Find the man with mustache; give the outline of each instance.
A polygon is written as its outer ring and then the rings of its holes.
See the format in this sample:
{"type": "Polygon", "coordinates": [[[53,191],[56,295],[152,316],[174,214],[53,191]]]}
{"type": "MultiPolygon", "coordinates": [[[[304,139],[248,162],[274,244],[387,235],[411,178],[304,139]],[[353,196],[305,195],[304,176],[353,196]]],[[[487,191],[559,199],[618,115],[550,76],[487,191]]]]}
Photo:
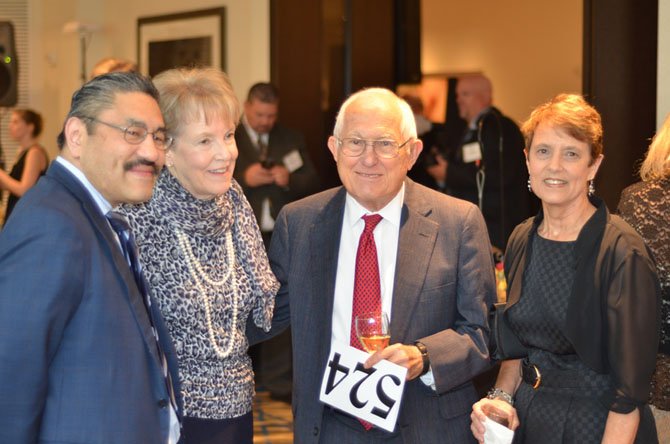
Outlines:
{"type": "Polygon", "coordinates": [[[150,199],[155,179],[164,162],[164,150],[171,144],[157,101],[159,95],[150,80],[135,73],[113,73],[94,78],[75,92],[58,143],[61,152],[45,175],[19,202],[11,219],[0,234],[0,396],[0,442],[20,444],[38,442],[160,444],[176,443],[180,434],[180,402],[176,362],[173,348],[156,306],[147,295],[146,282],[137,264],[132,234],[112,210],[121,203],[137,203],[150,199]]]}

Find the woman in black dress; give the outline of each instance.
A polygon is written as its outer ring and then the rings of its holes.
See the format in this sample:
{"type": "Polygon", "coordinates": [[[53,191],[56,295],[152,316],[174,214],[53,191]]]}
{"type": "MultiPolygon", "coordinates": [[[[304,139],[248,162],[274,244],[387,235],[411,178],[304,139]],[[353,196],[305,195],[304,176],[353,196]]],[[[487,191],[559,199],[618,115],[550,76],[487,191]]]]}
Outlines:
{"type": "Polygon", "coordinates": [[[655,374],[652,379],[651,404],[660,443],[670,442],[670,114],[653,140],[640,170],[642,181],[632,185],[622,192],[618,208],[620,214],[643,238],[654,255],[656,262],[658,276],[661,284],[662,303],[661,314],[661,335],[657,358],[655,374]]]}
{"type": "Polygon", "coordinates": [[[660,291],[653,261],[641,237],[619,217],[609,213],[603,201],[594,196],[593,182],[602,160],[602,128],[600,116],[581,96],[562,94],[535,109],[522,129],[526,140],[526,160],[529,173],[529,187],[543,202],[539,215],[517,226],[510,238],[504,261],[508,287],[508,302],[499,328],[504,331],[501,350],[512,350],[502,363],[496,384],[487,397],[473,406],[471,431],[482,443],[486,419],[481,407],[495,405],[504,411],[515,434],[514,443],[657,443],[653,420],[647,402],[658,342],[660,291]]]}
{"type": "Polygon", "coordinates": [[[16,203],[23,194],[36,183],[40,176],[46,172],[49,161],[46,151],[37,141],[42,129],[42,119],[39,113],[29,109],[15,109],[12,113],[8,128],[10,136],[19,143],[18,158],[9,174],[0,169],[0,189],[10,191],[3,223],[7,220],[16,203]]]}

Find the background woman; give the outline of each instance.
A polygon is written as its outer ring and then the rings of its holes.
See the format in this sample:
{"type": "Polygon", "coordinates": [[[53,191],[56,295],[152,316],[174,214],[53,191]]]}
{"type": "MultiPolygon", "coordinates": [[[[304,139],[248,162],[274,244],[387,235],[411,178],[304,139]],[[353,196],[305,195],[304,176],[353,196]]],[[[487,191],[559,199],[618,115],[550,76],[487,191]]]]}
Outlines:
{"type": "Polygon", "coordinates": [[[654,376],[652,380],[651,399],[652,411],[655,417],[659,440],[661,443],[670,442],[670,114],[650,145],[647,155],[641,167],[640,174],[642,181],[632,185],[623,191],[618,207],[619,213],[643,238],[654,255],[661,288],[661,335],[654,376]]]}
{"type": "Polygon", "coordinates": [[[602,129],[600,115],[579,96],[562,94],[535,109],[522,129],[526,140],[526,160],[529,173],[529,187],[541,199],[542,209],[537,216],[519,225],[511,235],[504,262],[508,286],[508,301],[502,325],[510,332],[502,349],[509,349],[513,340],[522,352],[513,359],[503,360],[495,387],[488,397],[473,405],[472,432],[483,443],[485,416],[481,408],[493,404],[505,412],[512,428],[516,428],[515,443],[657,443],[653,420],[646,404],[658,338],[659,289],[653,262],[642,240],[632,228],[617,216],[610,215],[603,201],[593,196],[593,180],[602,161],[602,129]]]}
{"type": "Polygon", "coordinates": [[[49,161],[47,152],[37,141],[43,127],[41,114],[29,109],[15,109],[12,113],[8,127],[10,137],[19,143],[18,156],[17,160],[9,174],[0,169],[0,188],[10,192],[5,213],[4,221],[6,221],[20,197],[37,182],[40,176],[46,172],[49,161]]]}
{"type": "Polygon", "coordinates": [[[271,272],[256,219],[239,185],[232,178],[237,152],[234,135],[240,111],[238,102],[226,75],[215,69],[173,69],[160,74],[153,79],[160,93],[160,106],[168,129],[174,141],[166,153],[166,167],[158,178],[152,199],[144,205],[126,208],[131,225],[136,233],[140,257],[152,292],[159,305],[175,346],[180,365],[180,375],[185,413],[183,435],[186,443],[251,443],[253,434],[252,405],[254,386],[251,362],[247,353],[248,345],[270,330],[278,283],[271,272]]]}

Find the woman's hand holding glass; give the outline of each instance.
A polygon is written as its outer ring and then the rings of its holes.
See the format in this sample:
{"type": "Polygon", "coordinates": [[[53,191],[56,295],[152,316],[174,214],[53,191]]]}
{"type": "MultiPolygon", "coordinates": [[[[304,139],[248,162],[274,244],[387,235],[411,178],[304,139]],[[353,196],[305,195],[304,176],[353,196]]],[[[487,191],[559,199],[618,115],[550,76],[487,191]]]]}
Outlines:
{"type": "Polygon", "coordinates": [[[519,421],[516,410],[513,406],[501,399],[492,399],[484,398],[473,405],[473,409],[471,415],[471,431],[479,443],[484,443],[484,436],[486,429],[485,423],[488,419],[494,421],[512,430],[516,430],[519,425],[519,421]]]}

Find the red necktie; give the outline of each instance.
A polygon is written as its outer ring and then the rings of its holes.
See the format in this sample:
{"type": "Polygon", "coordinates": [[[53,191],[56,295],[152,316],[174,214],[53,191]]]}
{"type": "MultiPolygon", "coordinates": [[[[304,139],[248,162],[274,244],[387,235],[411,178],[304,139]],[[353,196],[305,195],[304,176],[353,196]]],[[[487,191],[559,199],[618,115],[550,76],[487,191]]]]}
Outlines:
{"type": "MultiPolygon", "coordinates": [[[[364,350],[356,334],[355,319],[358,314],[373,312],[381,312],[381,301],[380,278],[376,247],[373,232],[378,223],[382,220],[382,216],[378,214],[363,216],[365,227],[360,237],[358,247],[356,259],[350,340],[350,345],[361,350],[364,350]]],[[[370,430],[374,426],[366,421],[359,420],[366,430],[370,430]]]]}

